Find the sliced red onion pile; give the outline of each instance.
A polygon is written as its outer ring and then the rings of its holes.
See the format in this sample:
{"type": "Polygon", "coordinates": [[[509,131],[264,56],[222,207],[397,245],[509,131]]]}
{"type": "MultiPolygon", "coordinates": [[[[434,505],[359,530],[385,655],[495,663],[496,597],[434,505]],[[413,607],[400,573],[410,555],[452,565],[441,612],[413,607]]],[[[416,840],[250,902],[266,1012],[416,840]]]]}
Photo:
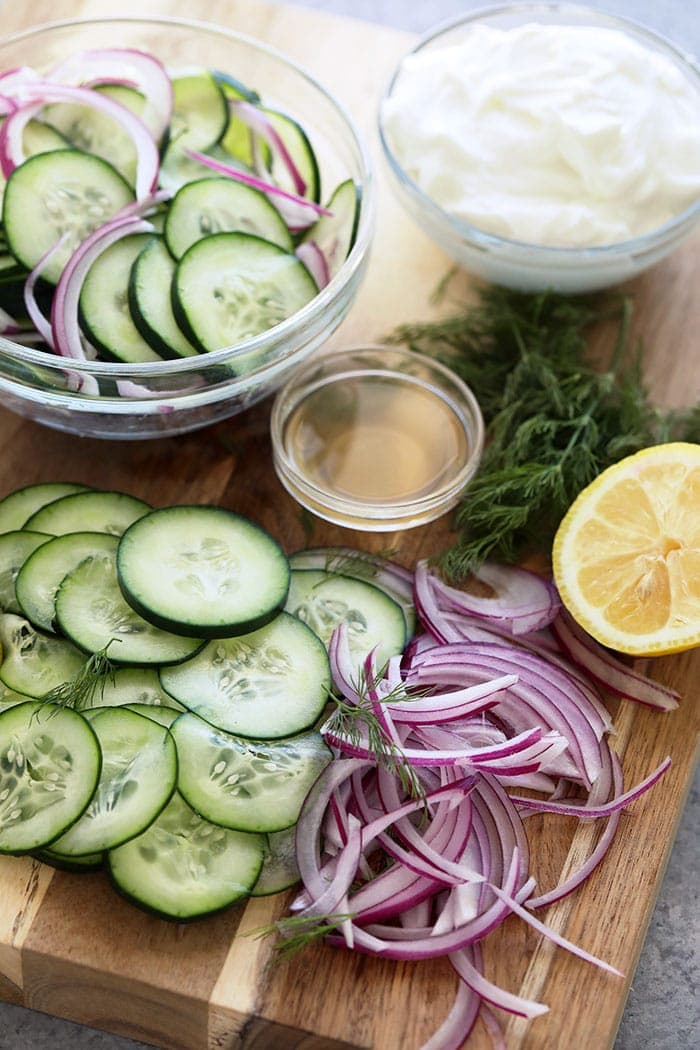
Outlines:
{"type": "MultiPolygon", "coordinates": [[[[522,570],[486,565],[478,576],[495,594],[478,598],[448,586],[423,563],[415,573],[414,594],[422,628],[403,654],[378,671],[373,652],[367,655],[359,683],[344,624],[336,630],[329,647],[334,686],[344,702],[321,729],[336,756],[307,797],[297,828],[297,853],[303,888],[293,904],[295,933],[304,917],[313,928],[325,923],[329,943],[384,957],[418,961],[446,954],[458,977],[458,991],[451,1013],[423,1050],[458,1050],[481,1013],[496,1045],[506,1045],[492,1008],[533,1019],[549,1008],[494,986],[482,972],[482,939],[514,913],[556,944],[614,975],[620,972],[545,926],[532,912],[574,891],[602,860],[613,839],[622,812],[665,773],[670,758],[632,789],[624,790],[620,761],[607,742],[612,724],[597,687],[668,710],[676,701],[669,691],[633,671],[595,644],[563,612],[552,584],[522,570]],[[524,818],[534,812],[607,821],[587,860],[557,886],[540,891],[530,873],[530,851],[524,818]]],[[[406,588],[406,570],[397,568],[399,586],[406,588]]],[[[381,560],[382,579],[390,571],[381,560]]]]}

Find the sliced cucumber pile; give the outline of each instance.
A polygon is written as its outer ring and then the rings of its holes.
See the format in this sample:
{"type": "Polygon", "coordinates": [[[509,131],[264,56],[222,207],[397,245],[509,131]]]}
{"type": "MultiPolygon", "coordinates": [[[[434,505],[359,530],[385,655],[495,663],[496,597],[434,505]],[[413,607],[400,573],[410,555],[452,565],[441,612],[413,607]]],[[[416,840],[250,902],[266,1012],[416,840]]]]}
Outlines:
{"type": "Polygon", "coordinates": [[[185,921],[223,909],[243,897],[281,892],[297,880],[293,834],[304,800],[333,755],[319,731],[332,687],[327,645],[335,626],[347,623],[357,668],[376,646],[379,664],[404,648],[411,613],[409,573],[385,559],[340,548],[320,548],[295,553],[292,568],[279,543],[256,523],[217,506],[178,506],[156,509],[127,494],[36,484],[0,500],[0,550],[13,583],[11,598],[22,613],[0,612],[0,852],[28,853],[49,864],[76,873],[106,868],[119,892],[141,907],[169,919],[185,921]]]}
{"type": "MultiPolygon", "coordinates": [[[[293,115],[267,104],[258,93],[224,72],[202,68],[170,73],[161,67],[161,84],[152,99],[129,80],[129,56],[125,53],[124,79],[116,80],[112,52],[105,52],[105,77],[96,76],[97,53],[92,52],[91,73],[79,89],[61,84],[61,69],[32,81],[39,102],[32,103],[33,118],[23,127],[22,156],[0,185],[2,212],[0,235],[0,307],[23,325],[23,335],[44,350],[65,355],[82,340],[100,360],[139,363],[195,355],[234,346],[277,325],[304,307],[337,274],[354,244],[362,200],[354,180],[347,178],[323,192],[319,160],[311,135],[293,115]],[[35,295],[50,327],[50,337],[35,330],[24,298],[25,282],[34,266],[41,268],[35,295]],[[79,318],[65,304],[62,275],[78,270],[79,318]],[[141,227],[113,236],[116,221],[126,215],[143,216],[141,227]],[[172,93],[172,111],[155,120],[158,102],[172,93]],[[61,101],[67,91],[82,91],[82,99],[61,101]]],[[[243,372],[265,363],[253,353],[238,361],[243,372]]],[[[3,87],[13,107],[13,79],[3,87]]]]}
{"type": "MultiPolygon", "coordinates": [[[[0,500],[0,547],[13,580],[12,599],[22,613],[3,612],[0,621],[0,851],[31,854],[67,871],[90,872],[106,866],[118,890],[142,907],[178,922],[216,911],[245,896],[279,892],[297,880],[293,843],[294,828],[307,792],[333,756],[319,733],[331,687],[329,660],[323,639],[299,618],[283,610],[290,586],[290,563],[277,542],[257,524],[219,507],[186,506],[155,509],[127,494],[37,485],[0,500]]],[[[338,576],[354,617],[370,621],[391,640],[397,613],[405,636],[404,616],[392,600],[368,584],[338,576]]]]}

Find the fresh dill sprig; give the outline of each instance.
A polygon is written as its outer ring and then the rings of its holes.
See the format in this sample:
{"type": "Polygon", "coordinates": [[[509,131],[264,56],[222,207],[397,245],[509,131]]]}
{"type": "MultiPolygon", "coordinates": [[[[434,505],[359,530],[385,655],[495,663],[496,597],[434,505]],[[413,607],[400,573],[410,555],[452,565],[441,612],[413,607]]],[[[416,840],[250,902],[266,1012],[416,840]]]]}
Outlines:
{"type": "Polygon", "coordinates": [[[312,943],[324,937],[340,927],[345,921],[354,919],[352,914],[335,913],[311,918],[304,916],[289,916],[279,919],[268,925],[249,931],[249,935],[259,938],[275,935],[279,937],[274,949],[279,959],[287,959],[295,955],[312,943]]]}
{"type": "Polygon", "coordinates": [[[99,689],[101,693],[107,681],[114,681],[114,665],[107,656],[107,652],[114,639],[112,639],[104,648],[91,655],[77,673],[68,681],[54,688],[41,697],[41,702],[63,707],[69,707],[79,711],[95,706],[94,699],[99,689]]]}
{"type": "Polygon", "coordinates": [[[641,348],[629,348],[631,300],[617,297],[600,300],[547,293],[529,295],[491,286],[482,291],[477,305],[445,321],[401,327],[391,338],[444,361],[471,386],[480,404],[486,421],[487,441],[480,469],[467,488],[455,514],[456,543],[436,559],[447,577],[461,580],[488,557],[511,563],[532,552],[549,552],[558,523],[579,492],[610,464],[644,447],[670,440],[697,440],[700,433],[700,405],[685,412],[663,411],[653,406],[642,377],[641,348]],[[593,323],[615,320],[619,331],[609,364],[601,371],[589,361],[589,334],[593,323]]]}
{"type": "MultiPolygon", "coordinates": [[[[425,790],[417,772],[407,760],[401,748],[392,740],[372,706],[373,702],[369,697],[369,685],[365,672],[361,669],[356,680],[350,682],[359,699],[358,704],[348,702],[341,697],[333,697],[334,710],[326,721],[326,727],[330,732],[347,738],[354,747],[365,747],[370,750],[377,764],[381,765],[398,778],[404,792],[412,798],[425,799],[425,790]]],[[[416,700],[425,695],[427,691],[408,693],[404,685],[400,684],[378,699],[381,704],[390,704],[397,701],[416,700]]]]}

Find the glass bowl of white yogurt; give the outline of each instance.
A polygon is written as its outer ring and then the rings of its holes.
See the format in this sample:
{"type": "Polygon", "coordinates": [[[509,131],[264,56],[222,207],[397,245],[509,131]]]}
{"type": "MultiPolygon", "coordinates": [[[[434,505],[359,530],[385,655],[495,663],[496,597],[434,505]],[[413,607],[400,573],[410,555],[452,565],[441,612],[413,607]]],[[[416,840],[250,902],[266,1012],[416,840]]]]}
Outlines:
{"type": "Polygon", "coordinates": [[[587,292],[618,284],[642,272],[669,254],[690,234],[700,217],[700,68],[690,55],[641,25],[580,6],[555,3],[521,3],[485,9],[430,32],[398,65],[380,105],[379,128],[385,156],[401,201],[425,232],[464,268],[485,280],[525,291],[587,292]]]}

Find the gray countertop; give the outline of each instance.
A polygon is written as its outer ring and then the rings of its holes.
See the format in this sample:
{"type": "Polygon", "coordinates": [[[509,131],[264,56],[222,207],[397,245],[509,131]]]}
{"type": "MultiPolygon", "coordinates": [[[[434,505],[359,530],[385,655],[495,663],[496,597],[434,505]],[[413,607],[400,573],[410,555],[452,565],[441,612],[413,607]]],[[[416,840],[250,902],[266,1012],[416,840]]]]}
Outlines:
{"type": "MultiPolygon", "coordinates": [[[[700,910],[698,906],[698,883],[700,828],[700,777],[696,775],[680,826],[615,1045],[615,1050],[692,1050],[700,1045],[700,1008],[697,991],[700,986],[700,910]]],[[[0,1050],[137,1050],[142,1044],[82,1027],[6,1004],[0,1004],[0,1050]]],[[[378,22],[421,34],[442,20],[486,6],[485,2],[467,0],[296,0],[299,5],[378,22]]],[[[695,0],[612,0],[588,5],[610,13],[633,18],[664,34],[688,51],[700,56],[700,3],[695,0]]],[[[583,1032],[579,1045],[560,1050],[603,1050],[588,1043],[583,1032]]],[[[191,15],[206,18],[205,3],[191,15]]]]}

